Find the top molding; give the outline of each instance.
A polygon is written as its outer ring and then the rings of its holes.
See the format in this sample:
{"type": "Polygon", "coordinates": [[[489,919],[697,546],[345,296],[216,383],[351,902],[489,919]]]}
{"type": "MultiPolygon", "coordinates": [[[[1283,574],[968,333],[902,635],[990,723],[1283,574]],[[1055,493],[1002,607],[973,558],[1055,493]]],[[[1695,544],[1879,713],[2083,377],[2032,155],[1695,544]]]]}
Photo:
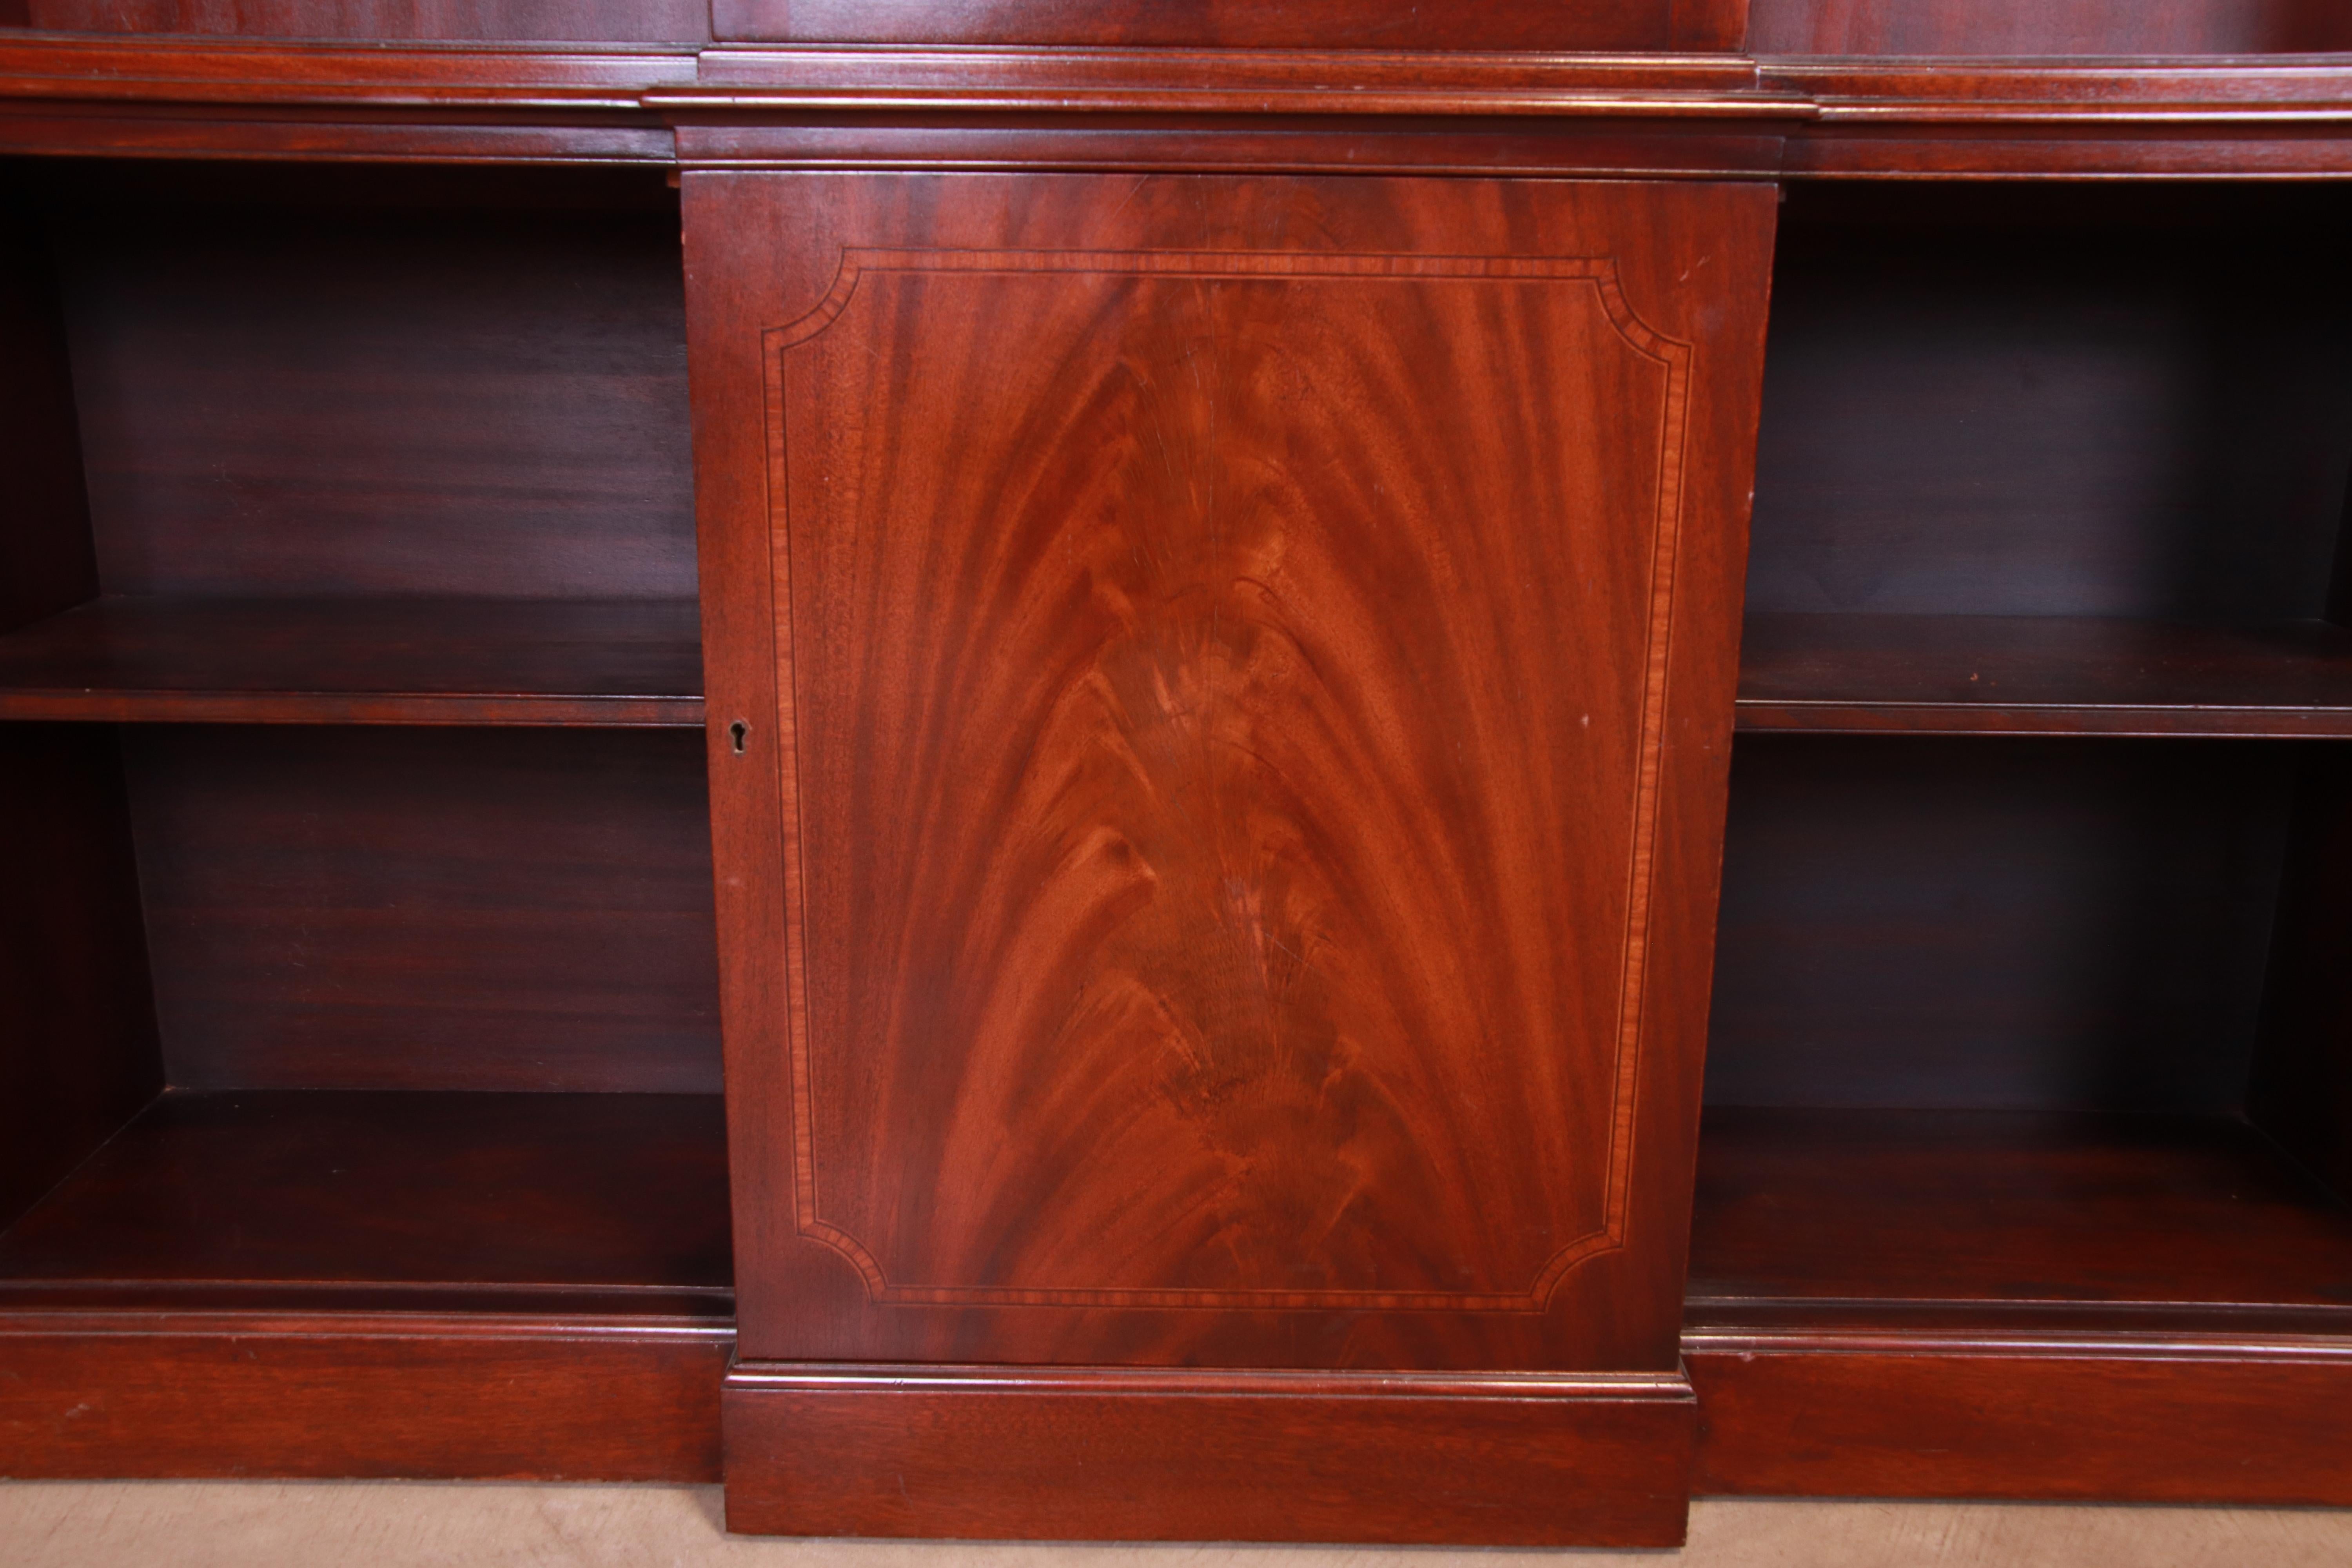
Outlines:
{"type": "Polygon", "coordinates": [[[1188,166],[1207,136],[1257,139],[1231,157],[1265,167],[1423,167],[1434,172],[1616,172],[1810,177],[2342,177],[2352,174],[2352,55],[2035,59],[1755,58],[1735,55],[976,46],[543,46],[322,43],[0,31],[0,153],[858,166],[1095,166],[1072,134],[1116,130],[1119,167],[1188,166]],[[1575,148],[1580,139],[1649,137],[1649,152],[1575,148]],[[769,133],[703,159],[726,126],[769,133]]]}

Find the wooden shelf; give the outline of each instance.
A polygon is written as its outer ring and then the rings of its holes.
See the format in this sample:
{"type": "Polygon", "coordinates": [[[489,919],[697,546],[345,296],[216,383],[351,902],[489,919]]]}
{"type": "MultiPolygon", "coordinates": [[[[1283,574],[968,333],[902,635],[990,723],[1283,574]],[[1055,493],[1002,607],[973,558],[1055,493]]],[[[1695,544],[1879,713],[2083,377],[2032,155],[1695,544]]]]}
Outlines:
{"type": "Polygon", "coordinates": [[[1709,1109],[1702,1127],[1689,1296],[1701,1315],[1719,1316],[1730,1306],[1796,1302],[2075,1306],[2095,1303],[2172,1307],[2352,1310],[2352,1211],[2294,1170],[2260,1133],[2233,1118],[1931,1110],[1709,1109]]]}
{"type": "Polygon", "coordinates": [[[1759,614],[1746,619],[1737,721],[1742,731],[2295,737],[2352,737],[2352,630],[2314,620],[2228,628],[2141,620],[2060,617],[1759,614]]]}
{"type": "Polygon", "coordinates": [[[191,722],[699,727],[703,720],[698,609],[691,602],[490,600],[423,598],[194,599],[103,597],[0,638],[0,719],[191,722]]]}
{"type": "Polygon", "coordinates": [[[719,1096],[275,1090],[165,1093],[0,1236],[0,1308],[71,1304],[205,1306],[293,1303],[449,1310],[600,1310],[726,1317],[732,1308],[724,1121],[719,1096]]]}

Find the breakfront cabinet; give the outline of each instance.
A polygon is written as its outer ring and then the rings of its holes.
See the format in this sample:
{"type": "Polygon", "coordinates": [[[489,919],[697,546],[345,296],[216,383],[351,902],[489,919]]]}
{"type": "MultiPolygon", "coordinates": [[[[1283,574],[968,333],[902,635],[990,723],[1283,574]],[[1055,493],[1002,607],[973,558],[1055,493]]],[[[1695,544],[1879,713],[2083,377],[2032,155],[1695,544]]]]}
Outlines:
{"type": "Polygon", "coordinates": [[[1287,0],[1275,5],[730,0],[614,5],[16,1],[0,16],[0,1476],[415,1476],[724,1481],[731,1528],[817,1535],[1674,1544],[1694,1492],[2352,1504],[2352,19],[2288,0],[1947,0],[1902,11],[1801,0],[1287,0]]]}

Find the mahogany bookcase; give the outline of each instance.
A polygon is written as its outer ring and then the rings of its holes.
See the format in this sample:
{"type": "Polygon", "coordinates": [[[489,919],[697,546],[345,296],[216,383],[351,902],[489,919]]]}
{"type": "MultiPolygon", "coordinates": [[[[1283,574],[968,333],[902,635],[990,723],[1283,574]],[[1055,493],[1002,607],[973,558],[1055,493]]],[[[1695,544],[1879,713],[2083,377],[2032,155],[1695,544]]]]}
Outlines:
{"type": "Polygon", "coordinates": [[[802,1534],[1673,1544],[1694,1493],[2352,1504],[2352,12],[2305,0],[1133,2],[0,0],[0,1477],[372,1476],[725,1480],[731,1527],[802,1534]]]}

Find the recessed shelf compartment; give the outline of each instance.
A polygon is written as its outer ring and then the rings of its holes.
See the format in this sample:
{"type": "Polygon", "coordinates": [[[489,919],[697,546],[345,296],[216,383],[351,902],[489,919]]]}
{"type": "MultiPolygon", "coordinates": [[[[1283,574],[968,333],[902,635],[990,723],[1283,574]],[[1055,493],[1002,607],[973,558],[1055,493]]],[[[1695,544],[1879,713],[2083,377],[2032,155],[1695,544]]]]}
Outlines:
{"type": "Polygon", "coordinates": [[[0,638],[0,719],[138,721],[698,727],[703,720],[698,609],[693,601],[393,598],[209,599],[119,596],[98,599],[0,638]]]}
{"type": "Polygon", "coordinates": [[[1702,1136],[1689,1293],[1696,1308],[1716,1312],[1738,1304],[1809,1302],[2065,1306],[2110,1305],[2343,1310],[2352,1329],[2352,1209],[2293,1166],[2272,1141],[2241,1120],[2226,1116],[1719,1107],[1707,1111],[1702,1136]]]}
{"type": "Polygon", "coordinates": [[[2352,737],[2352,631],[2317,619],[2233,626],[2115,617],[1764,613],[1747,617],[1737,719],[1741,730],[1988,734],[2015,733],[2294,737],[2352,737]]]}
{"type": "MultiPolygon", "coordinates": [[[[1784,210],[1767,365],[1685,1318],[1685,1354],[1707,1417],[1697,1484],[1736,1493],[2341,1502],[2341,1411],[2352,1372],[2352,554],[2345,542],[2352,443],[2352,206],[2338,188],[1985,185],[1793,187],[1784,210]]],[[[2025,54],[2147,18],[2108,6],[1988,7],[1880,25],[1821,47],[1938,50],[2000,37],[2025,54]]],[[[2172,16],[2183,50],[2247,47],[2285,11],[2231,1],[2172,16]]],[[[1768,37],[1804,7],[1754,17],[1768,37]]]]}
{"type": "Polygon", "coordinates": [[[1695,1322],[1916,1325],[1922,1308],[1952,1308],[1958,1323],[2034,1310],[2042,1324],[2124,1332],[2158,1310],[2223,1330],[2341,1311],[2352,1332],[2352,1206],[2344,1202],[2341,1111],[2352,1100],[2332,1042],[2352,1013],[2352,906],[2341,878],[2352,830],[2352,748],[2336,741],[2252,745],[2233,740],[1755,735],[1741,738],[1735,755],[1690,1288],[1695,1322]]]}
{"type": "Polygon", "coordinates": [[[717,1398],[733,1309],[677,197],[656,172],[0,163],[0,458],[19,478],[0,565],[0,1328],[13,1348],[0,1388],[0,1468],[20,1475],[249,1473],[716,1479],[717,1398]]]}
{"type": "Polygon", "coordinates": [[[0,1236],[0,1309],[37,1305],[394,1306],[405,1310],[585,1310],[726,1316],[731,1290],[722,1109],[719,1096],[278,1090],[167,1091],[0,1236]]]}

